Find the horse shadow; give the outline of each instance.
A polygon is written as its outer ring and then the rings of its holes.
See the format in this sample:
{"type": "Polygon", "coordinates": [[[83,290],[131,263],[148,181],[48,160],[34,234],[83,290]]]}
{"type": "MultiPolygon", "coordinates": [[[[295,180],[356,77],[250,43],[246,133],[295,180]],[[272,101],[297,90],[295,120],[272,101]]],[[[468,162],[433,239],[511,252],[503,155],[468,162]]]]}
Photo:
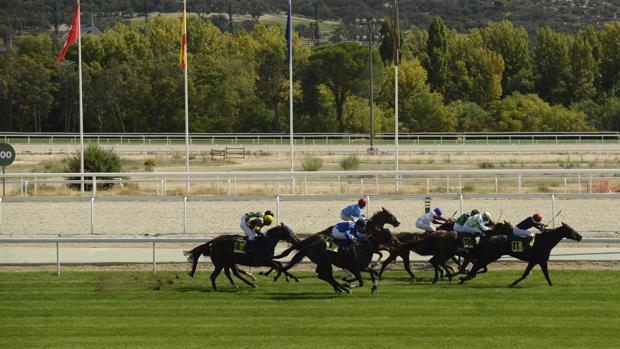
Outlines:
{"type": "Polygon", "coordinates": [[[337,298],[343,296],[334,293],[318,292],[270,292],[264,294],[264,298],[271,300],[282,301],[308,300],[319,300],[332,299],[337,298]]]}

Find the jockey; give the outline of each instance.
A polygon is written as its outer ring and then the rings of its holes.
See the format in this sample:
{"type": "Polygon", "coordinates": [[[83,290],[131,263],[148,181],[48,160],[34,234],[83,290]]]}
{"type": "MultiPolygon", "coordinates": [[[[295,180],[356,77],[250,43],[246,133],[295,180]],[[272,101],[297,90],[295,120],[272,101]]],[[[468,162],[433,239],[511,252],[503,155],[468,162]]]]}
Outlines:
{"type": "Polygon", "coordinates": [[[540,213],[536,213],[533,215],[525,219],[514,227],[513,230],[514,235],[521,237],[534,237],[536,234],[528,230],[531,228],[535,228],[542,232],[546,226],[541,223],[542,219],[542,215],[540,213]]]}
{"type": "Polygon", "coordinates": [[[347,221],[338,223],[333,227],[332,232],[332,236],[337,240],[343,240],[352,241],[361,239],[365,237],[363,230],[365,227],[365,221],[361,219],[355,222],[347,221]]]}
{"type": "Polygon", "coordinates": [[[415,224],[417,228],[422,229],[427,232],[435,232],[436,228],[430,223],[439,224],[445,223],[448,220],[442,217],[442,212],[441,208],[435,208],[434,210],[424,214],[417,219],[415,224]]]}
{"type": "Polygon", "coordinates": [[[359,219],[365,219],[365,217],[362,213],[362,209],[366,207],[368,202],[367,199],[363,197],[359,199],[357,204],[353,204],[346,207],[342,209],[341,214],[341,219],[344,221],[356,221],[359,219]]]}
{"type": "Polygon", "coordinates": [[[264,235],[260,231],[263,226],[268,226],[272,224],[274,220],[273,213],[268,210],[263,213],[259,212],[250,212],[246,213],[241,217],[240,226],[242,230],[247,236],[247,241],[246,250],[249,250],[249,248],[252,244],[251,242],[255,240],[256,236],[260,236],[264,235]]]}
{"type": "Polygon", "coordinates": [[[466,212],[459,216],[455,222],[453,227],[454,231],[461,232],[463,232],[463,227],[468,219],[472,216],[479,214],[478,210],[475,209],[470,212],[466,212]]]}
{"type": "Polygon", "coordinates": [[[457,230],[457,232],[464,233],[472,233],[480,235],[484,232],[491,230],[491,228],[486,226],[485,223],[491,221],[491,215],[487,211],[482,214],[478,213],[470,217],[466,220],[465,224],[460,227],[460,230],[457,230]]]}

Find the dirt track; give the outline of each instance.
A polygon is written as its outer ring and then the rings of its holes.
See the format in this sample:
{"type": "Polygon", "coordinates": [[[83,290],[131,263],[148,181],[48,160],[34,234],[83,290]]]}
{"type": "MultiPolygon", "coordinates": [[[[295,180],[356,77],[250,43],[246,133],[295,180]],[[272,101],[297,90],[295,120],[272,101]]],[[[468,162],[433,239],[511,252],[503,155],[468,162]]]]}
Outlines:
{"type": "MultiPolygon", "coordinates": [[[[212,237],[224,233],[239,232],[239,217],[245,212],[252,210],[276,209],[275,200],[257,201],[188,202],[187,234],[183,234],[183,202],[96,202],[94,237],[121,237],[146,235],[212,237]]],[[[25,203],[3,202],[1,206],[2,220],[0,227],[0,237],[69,236],[91,236],[90,231],[90,202],[72,203],[29,202],[25,203]]],[[[562,212],[557,221],[565,221],[586,237],[620,237],[620,220],[618,200],[589,200],[556,200],[556,212],[562,212]]],[[[344,201],[282,201],[280,209],[280,219],[301,234],[313,233],[339,221],[339,210],[350,202],[344,201]]],[[[465,210],[477,209],[491,212],[494,217],[515,223],[536,211],[542,212],[545,222],[551,218],[551,200],[499,200],[466,200],[464,206],[465,210]]],[[[376,210],[383,206],[393,212],[403,224],[394,231],[412,231],[417,217],[424,212],[424,202],[398,199],[379,201],[371,200],[371,210],[376,210]]],[[[457,200],[433,202],[433,206],[443,207],[449,217],[460,208],[457,200]]]]}

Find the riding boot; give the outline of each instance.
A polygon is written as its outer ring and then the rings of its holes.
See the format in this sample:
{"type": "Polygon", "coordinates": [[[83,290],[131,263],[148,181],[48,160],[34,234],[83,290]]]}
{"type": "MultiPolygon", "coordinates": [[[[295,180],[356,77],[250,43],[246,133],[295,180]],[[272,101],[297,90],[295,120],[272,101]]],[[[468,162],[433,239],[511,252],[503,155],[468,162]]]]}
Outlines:
{"type": "Polygon", "coordinates": [[[246,242],[245,251],[247,253],[252,253],[255,249],[255,240],[249,240],[249,238],[246,242]]]}

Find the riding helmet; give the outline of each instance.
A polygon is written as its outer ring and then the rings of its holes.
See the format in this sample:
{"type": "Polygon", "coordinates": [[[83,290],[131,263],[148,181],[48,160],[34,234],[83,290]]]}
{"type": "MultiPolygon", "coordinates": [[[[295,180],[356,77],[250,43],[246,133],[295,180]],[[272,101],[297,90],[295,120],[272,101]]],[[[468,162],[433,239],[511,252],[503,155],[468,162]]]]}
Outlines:
{"type": "Polygon", "coordinates": [[[533,215],[533,219],[537,222],[541,222],[542,220],[542,215],[538,212],[533,215]]]}
{"type": "Polygon", "coordinates": [[[363,208],[364,207],[366,206],[368,202],[366,198],[363,197],[358,200],[358,205],[363,208]]]}

